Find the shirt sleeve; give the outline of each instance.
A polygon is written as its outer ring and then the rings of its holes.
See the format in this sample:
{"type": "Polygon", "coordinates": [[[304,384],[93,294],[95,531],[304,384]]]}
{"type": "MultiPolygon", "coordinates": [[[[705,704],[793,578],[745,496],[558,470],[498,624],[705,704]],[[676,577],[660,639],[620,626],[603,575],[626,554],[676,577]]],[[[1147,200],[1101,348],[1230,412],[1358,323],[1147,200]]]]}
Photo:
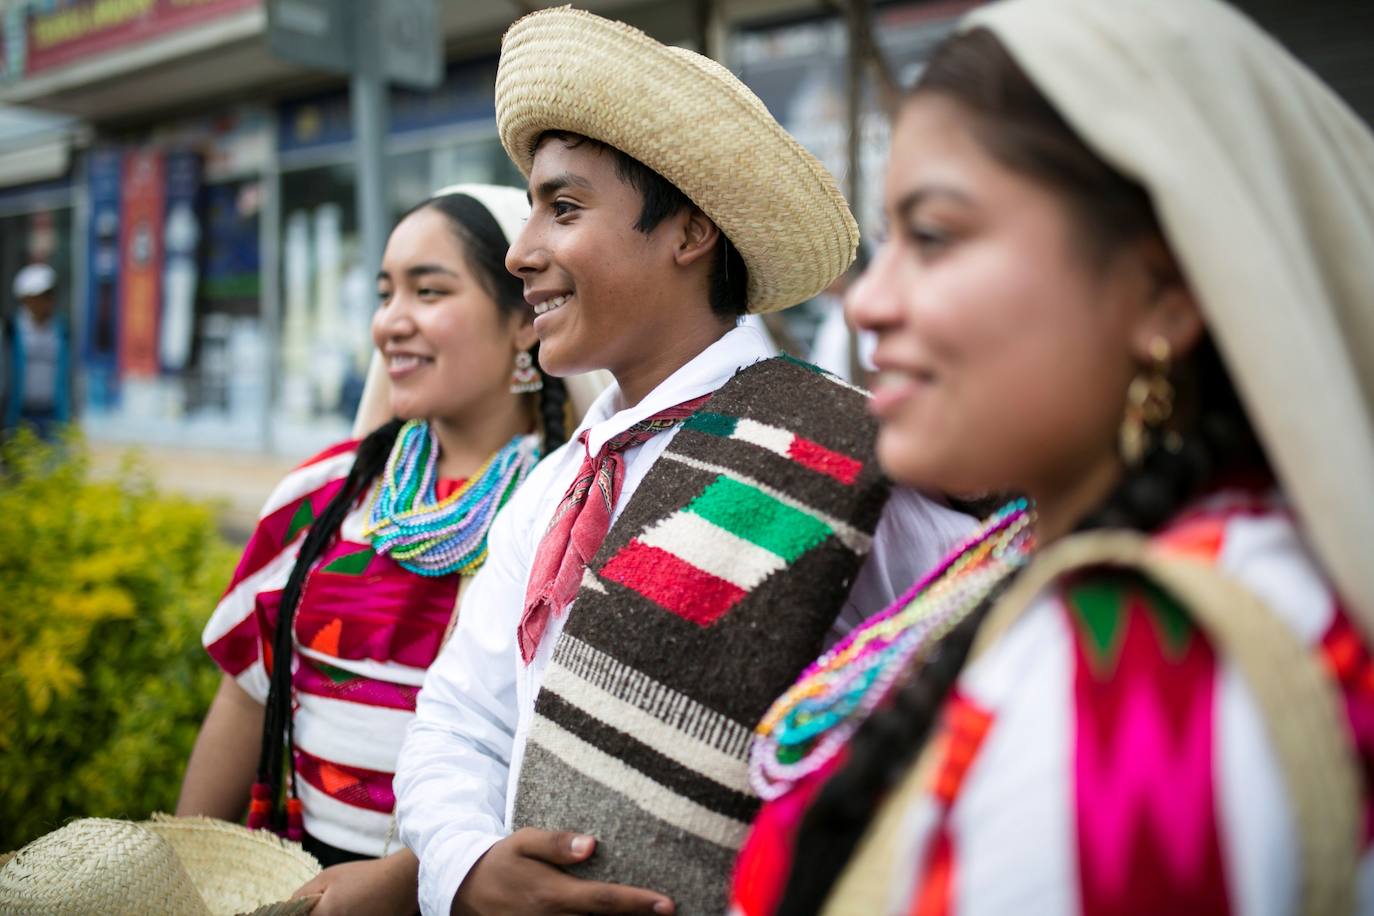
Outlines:
{"type": "Polygon", "coordinates": [[[519,662],[515,636],[528,573],[527,551],[528,523],[541,482],[533,476],[496,519],[488,536],[489,557],[463,595],[457,627],[426,675],[400,756],[395,782],[399,837],[420,858],[419,898],[423,914],[449,914],[458,887],[479,858],[506,834],[505,799],[518,714],[516,678],[519,662]]]}
{"type": "Polygon", "coordinates": [[[340,488],[354,458],[353,442],[345,442],[331,447],[285,476],[270,494],[224,594],[202,632],[202,643],[216,664],[258,702],[265,704],[269,688],[269,679],[262,655],[262,629],[259,617],[259,604],[272,613],[298,556],[304,532],[340,488]]]}
{"type": "Polygon", "coordinates": [[[861,567],[847,600],[828,637],[827,644],[833,644],[874,614],[888,606],[967,537],[975,529],[976,521],[971,517],[944,506],[910,488],[894,486],[875,532],[872,549],[861,567]]]}

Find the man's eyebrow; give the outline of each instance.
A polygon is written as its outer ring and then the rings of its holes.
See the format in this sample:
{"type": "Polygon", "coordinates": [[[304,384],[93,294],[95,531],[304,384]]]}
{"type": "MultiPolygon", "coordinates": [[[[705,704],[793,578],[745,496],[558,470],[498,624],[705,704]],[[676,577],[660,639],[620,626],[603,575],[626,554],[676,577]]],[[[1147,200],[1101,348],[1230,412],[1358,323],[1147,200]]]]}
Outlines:
{"type": "Polygon", "coordinates": [[[540,182],[536,187],[531,196],[531,203],[534,196],[544,199],[553,196],[559,191],[571,186],[581,188],[585,190],[592,190],[593,186],[588,180],[579,175],[569,172],[565,172],[540,182]]]}

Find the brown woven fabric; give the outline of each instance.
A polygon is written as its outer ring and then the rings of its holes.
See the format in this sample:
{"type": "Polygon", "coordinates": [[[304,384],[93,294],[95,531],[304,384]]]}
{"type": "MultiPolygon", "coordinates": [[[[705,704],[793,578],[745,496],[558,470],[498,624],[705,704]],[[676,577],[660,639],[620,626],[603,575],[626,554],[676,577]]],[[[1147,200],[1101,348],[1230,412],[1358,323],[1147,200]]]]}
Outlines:
{"type": "Polygon", "coordinates": [[[750,730],[772,701],[819,652],[869,546],[889,491],[872,452],[876,429],[862,394],[811,367],[782,358],[761,362],[738,373],[682,428],[638,488],[594,557],[544,677],[517,788],[514,825],[585,831],[598,838],[597,854],[574,871],[581,876],[654,888],[672,897],[681,916],[723,912],[730,865],[758,804],[746,778],[750,730]],[[723,543],[734,592],[690,562],[721,558],[723,543]],[[788,539],[812,525],[818,539],[792,544],[788,539]],[[665,531],[682,532],[696,543],[662,538],[665,531]]]}

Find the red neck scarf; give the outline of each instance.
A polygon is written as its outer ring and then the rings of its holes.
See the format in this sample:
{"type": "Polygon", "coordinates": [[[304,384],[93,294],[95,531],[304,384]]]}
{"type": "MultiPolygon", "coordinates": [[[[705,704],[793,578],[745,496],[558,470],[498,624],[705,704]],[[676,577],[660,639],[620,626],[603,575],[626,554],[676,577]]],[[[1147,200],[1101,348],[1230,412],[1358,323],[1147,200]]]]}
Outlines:
{"type": "Polygon", "coordinates": [[[585,570],[606,537],[625,474],[622,452],[680,424],[712,396],[708,394],[663,410],[611,438],[594,458],[587,449],[587,430],[578,437],[584,449],[584,461],[558,507],[537,550],[530,573],[525,604],[518,630],[519,647],[524,664],[530,664],[553,614],[560,613],[575,597],[585,570]],[[598,498],[588,498],[594,486],[598,498]]]}

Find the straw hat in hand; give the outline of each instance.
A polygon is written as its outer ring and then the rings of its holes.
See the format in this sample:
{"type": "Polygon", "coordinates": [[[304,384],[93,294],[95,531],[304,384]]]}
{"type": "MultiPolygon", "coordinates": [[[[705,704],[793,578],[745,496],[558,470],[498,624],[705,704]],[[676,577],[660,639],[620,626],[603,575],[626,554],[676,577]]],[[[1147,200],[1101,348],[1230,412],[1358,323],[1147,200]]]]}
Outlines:
{"type": "Polygon", "coordinates": [[[296,916],[310,912],[319,897],[289,899],[292,893],[321,871],[319,863],[296,844],[284,841],[267,831],[255,831],[211,818],[178,818],[155,814],[152,820],[141,822],[92,818],[77,820],[0,859],[0,914],[138,916],[152,912],[169,916],[296,916]]]}

